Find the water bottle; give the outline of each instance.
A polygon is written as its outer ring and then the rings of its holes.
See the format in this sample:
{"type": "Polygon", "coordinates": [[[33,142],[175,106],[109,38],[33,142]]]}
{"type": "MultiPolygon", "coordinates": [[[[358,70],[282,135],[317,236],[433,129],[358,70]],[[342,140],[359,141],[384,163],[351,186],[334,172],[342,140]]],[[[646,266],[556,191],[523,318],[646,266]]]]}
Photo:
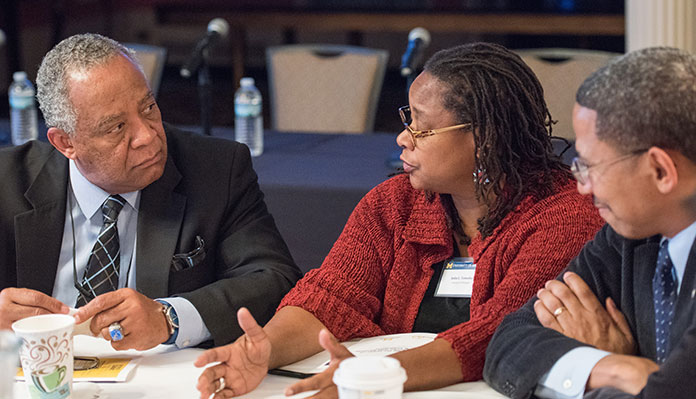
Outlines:
{"type": "Polygon", "coordinates": [[[25,143],[30,140],[35,140],[38,136],[38,129],[37,112],[35,100],[35,92],[34,87],[28,78],[26,73],[22,71],[18,71],[13,74],[13,83],[10,85],[8,93],[11,112],[10,111],[11,127],[11,140],[13,145],[20,145],[25,143]]]}
{"type": "Polygon", "coordinates": [[[262,98],[259,90],[255,87],[253,78],[245,77],[240,80],[240,88],[236,91],[234,100],[235,116],[235,140],[248,146],[252,156],[258,156],[262,154],[263,150],[263,132],[262,105],[262,98]]]}

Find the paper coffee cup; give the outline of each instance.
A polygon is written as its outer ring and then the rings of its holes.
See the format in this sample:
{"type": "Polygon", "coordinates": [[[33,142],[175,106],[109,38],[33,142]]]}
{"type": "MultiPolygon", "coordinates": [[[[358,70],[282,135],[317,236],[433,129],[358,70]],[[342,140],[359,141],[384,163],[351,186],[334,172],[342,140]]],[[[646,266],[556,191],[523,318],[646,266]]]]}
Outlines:
{"type": "Polygon", "coordinates": [[[22,339],[20,350],[20,359],[29,395],[33,399],[70,399],[72,394],[73,366],[73,346],[72,333],[74,325],[74,318],[68,315],[58,314],[51,314],[29,317],[18,321],[12,324],[12,328],[18,337],[22,339]]]}
{"type": "Polygon", "coordinates": [[[337,386],[340,399],[401,399],[403,390],[403,384],[407,378],[405,371],[400,365],[398,360],[388,357],[353,357],[343,360],[334,374],[333,379],[337,386]]]}

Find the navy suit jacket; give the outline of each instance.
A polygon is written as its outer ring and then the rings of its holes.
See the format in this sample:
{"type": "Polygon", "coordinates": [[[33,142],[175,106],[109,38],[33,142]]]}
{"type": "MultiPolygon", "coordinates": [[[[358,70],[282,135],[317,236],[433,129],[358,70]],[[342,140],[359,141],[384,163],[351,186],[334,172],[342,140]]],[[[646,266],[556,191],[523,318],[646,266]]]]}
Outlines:
{"type": "MultiPolygon", "coordinates": [[[[610,296],[625,316],[638,346],[638,355],[654,360],[656,355],[654,310],[652,288],[652,279],[655,271],[660,235],[641,240],[629,240],[619,235],[607,224],[598,233],[594,240],[587,243],[580,253],[570,264],[567,269],[578,274],[589,286],[602,304],[610,296]]],[[[586,345],[540,325],[533,309],[536,295],[518,311],[507,316],[498,328],[488,347],[483,377],[495,389],[512,398],[531,398],[538,381],[564,354],[574,348],[586,345]]],[[[640,396],[644,398],[696,398],[696,367],[692,366],[696,354],[696,247],[692,245],[676,305],[674,319],[670,334],[671,353],[658,372],[652,374],[640,396]]],[[[622,398],[627,396],[615,390],[605,389],[592,393],[592,398],[622,398]]]]}
{"type": "MultiPolygon", "coordinates": [[[[194,305],[211,333],[215,345],[227,344],[243,333],[236,320],[236,310],[242,306],[248,307],[262,325],[272,316],[278,303],[299,278],[300,274],[264,203],[247,147],[233,141],[184,132],[165,125],[168,148],[168,157],[163,176],[142,190],[137,222],[136,279],[137,290],[149,297],[183,296],[194,305]],[[190,267],[179,270],[171,267],[176,255],[195,251],[197,235],[205,242],[190,267]]],[[[68,160],[48,143],[33,141],[24,145],[0,150],[0,260],[0,289],[7,287],[31,288],[52,295],[64,227],[68,178],[68,160]]]]}

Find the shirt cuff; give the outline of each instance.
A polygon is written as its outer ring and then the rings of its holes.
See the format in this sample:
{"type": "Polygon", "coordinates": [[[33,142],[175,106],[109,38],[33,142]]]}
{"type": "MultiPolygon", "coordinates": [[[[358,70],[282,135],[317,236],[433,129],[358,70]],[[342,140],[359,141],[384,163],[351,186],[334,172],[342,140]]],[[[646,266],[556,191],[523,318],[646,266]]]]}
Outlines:
{"type": "Polygon", "coordinates": [[[175,344],[180,349],[197,345],[211,338],[211,335],[196,308],[187,299],[180,297],[173,297],[169,298],[158,298],[167,302],[173,307],[177,314],[179,323],[179,329],[175,344]]]}
{"type": "Polygon", "coordinates": [[[560,399],[581,399],[584,394],[586,385],[592,369],[600,360],[611,353],[591,347],[578,347],[568,352],[559,359],[546,374],[543,375],[539,381],[535,393],[539,398],[560,399]]]}

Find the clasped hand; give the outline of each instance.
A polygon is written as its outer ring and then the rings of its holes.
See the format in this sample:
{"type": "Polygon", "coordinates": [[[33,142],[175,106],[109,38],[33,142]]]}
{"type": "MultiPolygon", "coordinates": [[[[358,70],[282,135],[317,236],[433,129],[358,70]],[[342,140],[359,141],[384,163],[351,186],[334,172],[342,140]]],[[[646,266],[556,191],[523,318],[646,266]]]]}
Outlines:
{"type": "Polygon", "coordinates": [[[602,305],[580,276],[572,272],[566,272],[563,277],[564,282],[553,280],[547,282],[544,288],[540,289],[537,294],[539,299],[534,303],[534,309],[539,322],[545,327],[550,328],[578,341],[591,345],[599,349],[618,354],[632,355],[636,353],[637,348],[629,326],[624,316],[610,297],[606,299],[606,308],[602,305]]]}

